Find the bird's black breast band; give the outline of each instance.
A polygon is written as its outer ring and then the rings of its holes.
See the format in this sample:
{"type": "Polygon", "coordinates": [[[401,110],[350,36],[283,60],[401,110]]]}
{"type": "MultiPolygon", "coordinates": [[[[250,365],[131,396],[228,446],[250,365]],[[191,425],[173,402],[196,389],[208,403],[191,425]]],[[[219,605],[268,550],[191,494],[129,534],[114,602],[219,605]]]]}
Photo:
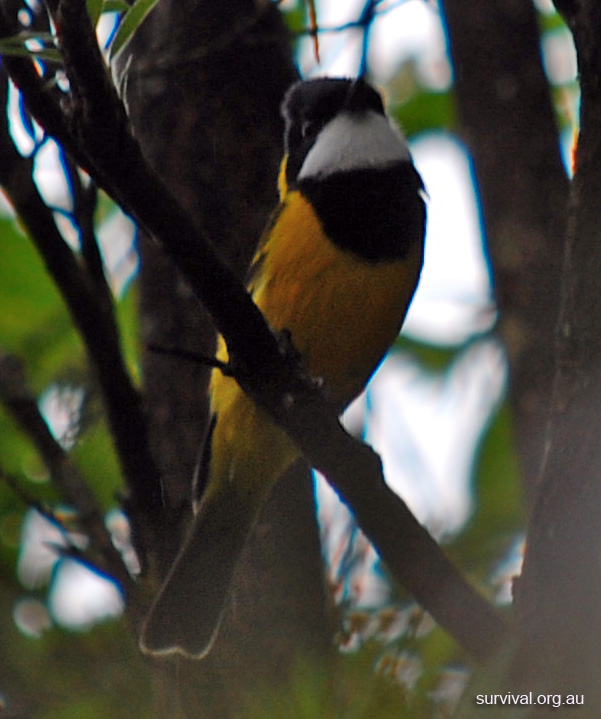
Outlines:
{"type": "Polygon", "coordinates": [[[424,188],[421,179],[411,162],[399,162],[387,168],[371,168],[335,173],[322,177],[301,179],[295,187],[307,198],[314,208],[328,237],[338,246],[353,253],[370,262],[387,261],[406,258],[412,249],[423,241],[425,222],[425,204],[420,191],[424,188]]]}

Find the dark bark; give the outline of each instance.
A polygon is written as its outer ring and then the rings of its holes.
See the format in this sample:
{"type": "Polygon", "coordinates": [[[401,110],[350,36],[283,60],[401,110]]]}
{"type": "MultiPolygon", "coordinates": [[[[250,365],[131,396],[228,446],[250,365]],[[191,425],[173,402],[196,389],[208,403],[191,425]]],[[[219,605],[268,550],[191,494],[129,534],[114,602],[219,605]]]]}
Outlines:
{"type": "MultiPolygon", "coordinates": [[[[444,0],[456,77],[459,108],[474,161],[501,319],[499,328],[508,350],[511,367],[510,396],[530,509],[526,554],[522,575],[515,584],[516,648],[507,673],[495,678],[501,690],[584,694],[585,707],[573,715],[597,718],[601,709],[601,664],[599,653],[601,589],[599,513],[601,508],[600,455],[601,349],[599,278],[601,274],[601,133],[601,10],[597,2],[557,2],[576,40],[582,93],[581,124],[574,181],[569,185],[562,170],[547,83],[540,66],[538,33],[531,4],[509,0],[494,4],[444,0]]],[[[558,709],[538,709],[536,717],[558,716],[558,709]]],[[[560,716],[572,716],[570,709],[562,708],[560,716]]]]}
{"type": "MultiPolygon", "coordinates": [[[[276,177],[281,156],[283,128],[278,108],[285,90],[296,77],[291,61],[288,36],[274,7],[263,9],[253,2],[170,2],[162,0],[117,63],[128,68],[122,86],[133,129],[148,160],[185,209],[219,244],[219,252],[241,279],[276,199],[276,177]]],[[[266,685],[281,681],[306,651],[322,655],[327,646],[325,596],[311,482],[306,467],[299,464],[279,483],[264,512],[237,573],[232,606],[212,655],[202,664],[182,664],[177,677],[182,714],[194,716],[200,702],[207,716],[235,716],[247,697],[266,685]]],[[[144,361],[144,376],[150,421],[151,443],[162,472],[167,508],[175,517],[191,498],[191,480],[207,414],[206,387],[209,371],[201,365],[147,351],[144,361]]],[[[170,259],[148,239],[141,241],[141,314],[145,343],[190,350],[212,356],[215,333],[210,318],[170,259]]],[[[176,545],[182,533],[171,532],[176,545]]]]}
{"type": "Polygon", "coordinates": [[[521,660],[535,659],[548,687],[585,694],[586,716],[598,716],[601,711],[601,662],[599,655],[601,588],[599,514],[601,510],[601,445],[599,438],[601,431],[601,294],[598,287],[601,274],[601,209],[599,202],[601,187],[601,8],[597,2],[558,3],[572,30],[577,49],[581,91],[580,131],[576,156],[576,171],[571,189],[561,291],[561,304],[558,328],[557,372],[552,399],[552,416],[545,439],[546,449],[539,492],[530,527],[528,549],[516,599],[519,621],[525,635],[521,660]]]}
{"type": "Polygon", "coordinates": [[[472,157],[499,317],[498,330],[507,352],[510,366],[509,394],[514,422],[514,434],[522,469],[526,496],[530,504],[535,495],[543,449],[543,428],[547,421],[555,366],[554,353],[568,188],[568,182],[561,158],[558,133],[548,82],[542,65],[538,25],[533,4],[522,0],[502,0],[493,4],[479,0],[444,0],[443,5],[455,78],[455,88],[461,134],[472,157]]]}

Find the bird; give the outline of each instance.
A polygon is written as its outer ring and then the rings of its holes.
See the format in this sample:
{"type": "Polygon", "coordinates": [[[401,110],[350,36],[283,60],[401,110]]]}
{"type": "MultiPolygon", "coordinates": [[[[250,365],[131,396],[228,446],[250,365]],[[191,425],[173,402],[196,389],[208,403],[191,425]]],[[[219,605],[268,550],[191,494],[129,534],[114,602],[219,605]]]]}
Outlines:
{"type": "MultiPolygon", "coordinates": [[[[247,288],[274,333],[286,333],[310,376],[318,378],[325,397],[339,415],[365,386],[398,335],[417,286],[423,262],[426,221],[426,196],[423,182],[414,165],[406,138],[387,113],[380,93],[364,78],[319,77],[295,82],[283,97],[284,153],[278,178],[279,202],[263,233],[249,271],[247,288]]],[[[211,423],[202,456],[203,490],[188,534],[152,604],[141,631],[140,647],[152,655],[178,654],[202,659],[212,649],[230,597],[234,570],[263,503],[286,468],[299,457],[299,452],[285,432],[239,387],[234,378],[214,368],[210,384],[211,423]]],[[[217,357],[227,363],[227,348],[220,338],[217,357]]]]}

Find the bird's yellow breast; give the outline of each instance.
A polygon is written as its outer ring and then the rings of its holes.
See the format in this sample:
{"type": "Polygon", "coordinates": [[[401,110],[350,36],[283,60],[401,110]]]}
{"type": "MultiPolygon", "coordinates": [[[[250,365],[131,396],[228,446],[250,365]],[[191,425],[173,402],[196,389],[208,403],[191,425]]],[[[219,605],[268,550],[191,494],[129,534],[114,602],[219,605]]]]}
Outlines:
{"type": "MultiPolygon", "coordinates": [[[[405,260],[371,263],[337,247],[326,237],[311,205],[298,190],[286,194],[274,221],[255,258],[249,286],[254,300],[273,330],[288,330],[310,374],[324,379],[326,394],[339,411],[360,392],[398,334],[419,275],[423,248],[417,247],[405,260]]],[[[212,410],[218,418],[211,454],[213,469],[217,475],[261,477],[266,486],[265,473],[274,474],[273,482],[297,454],[291,442],[245,394],[233,379],[214,371],[211,384],[212,410]]],[[[228,352],[220,340],[219,358],[226,361],[228,352]]]]}
{"type": "Polygon", "coordinates": [[[310,373],[325,380],[328,395],[339,408],[349,403],[361,390],[398,334],[417,281],[422,259],[422,247],[417,247],[405,260],[370,262],[336,246],[326,237],[310,203],[297,190],[287,194],[278,216],[256,259],[257,269],[251,283],[253,298],[274,330],[290,330],[294,345],[300,352],[310,373]]]}

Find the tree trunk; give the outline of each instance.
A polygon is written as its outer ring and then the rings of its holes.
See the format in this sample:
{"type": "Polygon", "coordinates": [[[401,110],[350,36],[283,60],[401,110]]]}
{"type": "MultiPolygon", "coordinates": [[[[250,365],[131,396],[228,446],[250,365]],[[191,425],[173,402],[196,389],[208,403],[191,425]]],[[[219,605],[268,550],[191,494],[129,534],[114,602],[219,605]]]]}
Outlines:
{"type": "Polygon", "coordinates": [[[472,157],[499,318],[498,330],[507,352],[510,368],[509,397],[513,415],[516,444],[523,473],[525,494],[529,505],[534,501],[543,451],[543,429],[547,422],[555,365],[553,352],[558,311],[566,211],[569,186],[561,156],[554,108],[540,53],[540,38],[535,9],[531,2],[522,0],[501,0],[492,4],[482,0],[443,0],[455,77],[454,87],[461,124],[460,131],[472,157]]]}
{"type": "MultiPolygon", "coordinates": [[[[601,359],[599,280],[601,276],[601,219],[600,212],[601,168],[601,11],[595,0],[579,3],[563,0],[560,4],[577,43],[582,95],[581,130],[574,181],[570,185],[561,166],[558,134],[540,56],[540,43],[534,7],[523,0],[503,0],[494,4],[461,0],[444,0],[460,115],[478,181],[500,316],[500,330],[510,361],[510,396],[529,509],[525,564],[514,590],[516,648],[507,670],[495,678],[497,691],[583,695],[585,707],[573,712],[577,717],[598,717],[601,710],[601,660],[598,653],[601,634],[601,535],[598,516],[601,509],[600,455],[601,359]]],[[[573,716],[570,706],[536,708],[536,717],[573,716]]]]}
{"type": "Polygon", "coordinates": [[[526,662],[535,663],[544,691],[582,693],[587,718],[601,715],[601,658],[598,650],[601,639],[601,537],[599,517],[601,510],[601,322],[601,208],[599,201],[601,190],[601,8],[596,0],[581,2],[558,2],[574,36],[578,58],[581,92],[580,130],[569,206],[558,322],[557,367],[552,398],[552,413],[545,439],[546,446],[538,497],[532,516],[524,567],[516,599],[519,623],[524,634],[518,672],[526,662]]]}
{"type": "MultiPolygon", "coordinates": [[[[201,220],[222,255],[242,278],[270,211],[276,205],[276,177],[282,150],[283,125],[278,109],[286,88],[296,77],[287,33],[274,4],[239,0],[234,2],[162,0],[118,59],[116,71],[135,133],[148,159],[187,210],[201,220]]],[[[322,655],[329,644],[321,557],[310,474],[300,462],[280,481],[263,512],[236,577],[232,605],[212,654],[202,663],[181,662],[170,679],[171,664],[158,662],[157,685],[164,716],[174,717],[179,704],[180,716],[196,716],[201,705],[204,717],[237,716],[252,691],[284,679],[306,653],[322,655]]],[[[167,531],[162,572],[178,545],[188,513],[194,467],[207,416],[206,386],[209,372],[203,365],[146,351],[144,362],[144,383],[151,424],[152,444],[162,473],[166,508],[175,531],[167,531]]],[[[209,319],[169,261],[146,237],[140,243],[142,263],[140,290],[143,342],[212,355],[215,335],[209,319]]]]}

